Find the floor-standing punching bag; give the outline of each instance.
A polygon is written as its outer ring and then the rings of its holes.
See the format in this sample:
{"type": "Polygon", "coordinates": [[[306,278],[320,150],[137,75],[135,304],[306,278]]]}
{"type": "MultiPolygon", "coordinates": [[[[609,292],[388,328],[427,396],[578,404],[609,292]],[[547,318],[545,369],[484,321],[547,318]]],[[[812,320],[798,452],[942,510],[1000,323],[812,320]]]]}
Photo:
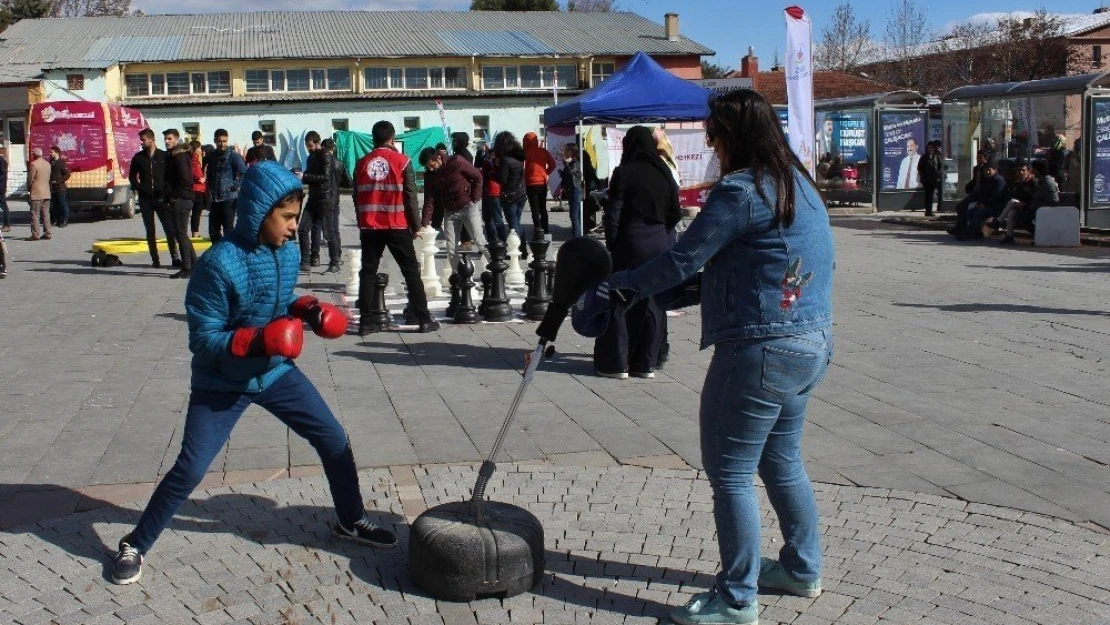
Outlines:
{"type": "Polygon", "coordinates": [[[529,590],[542,578],[545,564],[544,533],[539,520],[527,510],[508,504],[485,500],[485,489],[496,468],[495,460],[528,385],[543,357],[551,355],[559,328],[576,300],[589,287],[607,278],[611,271],[611,260],[603,244],[589,237],[577,237],[563,244],[557,254],[555,284],[551,303],[537,330],[539,340],[527,363],[522,380],[488,458],[482,463],[471,499],[434,506],[415,519],[410,531],[409,558],[410,574],[417,585],[437,599],[455,601],[470,601],[479,596],[512,596],[529,590]]]}

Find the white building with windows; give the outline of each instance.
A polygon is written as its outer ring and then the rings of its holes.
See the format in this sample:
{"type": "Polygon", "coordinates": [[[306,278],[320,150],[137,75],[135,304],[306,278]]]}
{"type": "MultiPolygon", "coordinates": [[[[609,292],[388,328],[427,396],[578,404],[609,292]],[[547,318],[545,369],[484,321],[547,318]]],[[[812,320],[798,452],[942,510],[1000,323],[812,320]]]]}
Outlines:
{"type": "Polygon", "coordinates": [[[663,25],[633,13],[515,12],[331,11],[323,12],[274,12],[39,19],[19,22],[0,34],[0,109],[4,144],[16,163],[29,103],[51,100],[97,100],[123,103],[142,111],[155,131],[175,127],[207,144],[218,127],[229,130],[231,142],[246,146],[257,129],[283,158],[305,130],[316,130],[326,138],[334,130],[369,131],[374,122],[386,118],[401,132],[445,124],[453,131],[467,131],[475,142],[486,141],[499,130],[543,133],[542,111],[556,99],[570,98],[611,75],[637,51],[646,51],[662,65],[683,78],[701,78],[700,59],[713,51],[678,34],[678,15],[668,14],[663,25]]]}

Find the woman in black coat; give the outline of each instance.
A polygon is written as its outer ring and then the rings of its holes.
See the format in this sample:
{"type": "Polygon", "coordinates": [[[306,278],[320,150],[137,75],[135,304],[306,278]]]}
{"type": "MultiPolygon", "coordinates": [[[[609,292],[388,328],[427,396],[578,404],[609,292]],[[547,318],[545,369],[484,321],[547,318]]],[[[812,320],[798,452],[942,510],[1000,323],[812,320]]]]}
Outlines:
{"type": "MultiPolygon", "coordinates": [[[[681,217],[678,187],[670,170],[658,155],[656,141],[650,129],[636,125],[624,137],[621,162],[611,175],[608,196],[609,205],[604,216],[606,242],[612,256],[614,271],[633,269],[670,248],[673,240],[669,235],[681,217]]],[[[607,331],[595,340],[594,363],[597,374],[622,380],[630,375],[646,378],[654,378],[653,364],[657,361],[665,312],[650,297],[629,307],[614,305],[607,331]]]]}

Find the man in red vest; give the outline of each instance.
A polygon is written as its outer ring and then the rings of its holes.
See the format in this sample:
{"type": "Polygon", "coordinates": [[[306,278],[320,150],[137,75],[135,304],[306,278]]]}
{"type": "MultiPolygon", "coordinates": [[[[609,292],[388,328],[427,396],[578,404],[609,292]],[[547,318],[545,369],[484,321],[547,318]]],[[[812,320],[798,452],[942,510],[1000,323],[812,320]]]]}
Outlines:
{"type": "Polygon", "coordinates": [[[419,325],[419,331],[423,333],[437,331],[440,327],[430,314],[417,260],[413,241],[421,225],[421,211],[419,205],[414,171],[411,160],[394,147],[395,127],[385,120],[376,123],[371,130],[375,149],[360,159],[355,168],[354,200],[360,234],[362,257],[360,298],[358,304],[361,315],[359,333],[364,336],[373,330],[369,323],[369,311],[373,284],[384,249],[389,248],[406,282],[408,302],[407,320],[419,325]]]}

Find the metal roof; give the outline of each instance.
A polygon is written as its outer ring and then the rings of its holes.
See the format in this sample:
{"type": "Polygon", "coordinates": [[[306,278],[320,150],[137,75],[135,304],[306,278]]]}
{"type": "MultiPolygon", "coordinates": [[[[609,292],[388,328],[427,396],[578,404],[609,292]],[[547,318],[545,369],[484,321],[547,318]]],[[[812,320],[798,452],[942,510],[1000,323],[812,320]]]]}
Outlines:
{"type": "Polygon", "coordinates": [[[38,64],[57,67],[107,67],[116,62],[201,61],[212,60],[437,57],[464,57],[490,55],[541,56],[631,55],[640,50],[653,55],[712,55],[713,51],[687,38],[671,41],[666,38],[664,26],[631,12],[369,11],[265,11],[248,13],[106,17],[52,18],[20,21],[0,34],[0,64],[38,64]]]}
{"type": "Polygon", "coordinates": [[[837,109],[870,107],[876,105],[903,105],[923,107],[928,104],[928,99],[917,91],[899,90],[890,92],[884,92],[860,96],[852,96],[841,98],[814,101],[814,109],[837,109]]]}
{"type": "Polygon", "coordinates": [[[1028,81],[974,85],[959,87],[950,91],[943,96],[944,101],[976,99],[1004,98],[1041,93],[1081,93],[1091,88],[1110,88],[1110,72],[1106,73],[1095,73],[1028,81]]]}

